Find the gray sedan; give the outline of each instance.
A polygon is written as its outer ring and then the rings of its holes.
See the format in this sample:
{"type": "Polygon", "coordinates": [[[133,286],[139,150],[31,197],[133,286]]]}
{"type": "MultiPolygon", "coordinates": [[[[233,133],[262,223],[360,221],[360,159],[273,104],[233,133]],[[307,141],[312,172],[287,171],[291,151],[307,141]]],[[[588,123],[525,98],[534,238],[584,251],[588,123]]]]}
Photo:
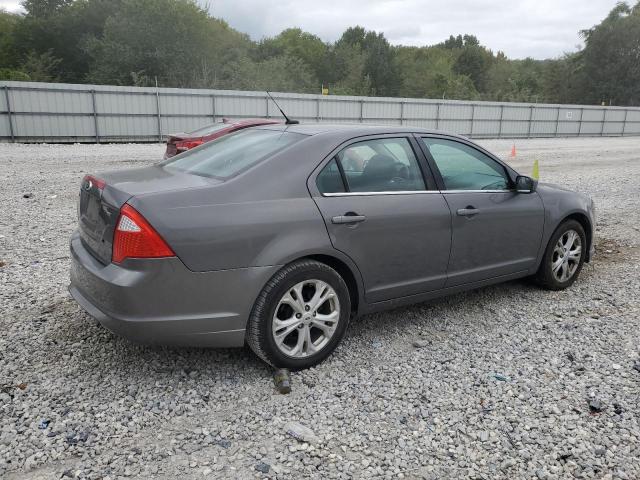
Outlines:
{"type": "Polygon", "coordinates": [[[274,125],[252,128],[220,138],[154,166],[85,177],[79,194],[79,227],[71,239],[72,262],[70,292],[77,302],[108,330],[144,343],[236,348],[247,343],[260,358],[274,366],[301,369],[323,361],[338,346],[352,317],[522,277],[532,277],[544,288],[560,290],[572,285],[593,250],[594,206],[589,197],[524,177],[483,148],[460,136],[409,127],[318,125],[274,125]]]}

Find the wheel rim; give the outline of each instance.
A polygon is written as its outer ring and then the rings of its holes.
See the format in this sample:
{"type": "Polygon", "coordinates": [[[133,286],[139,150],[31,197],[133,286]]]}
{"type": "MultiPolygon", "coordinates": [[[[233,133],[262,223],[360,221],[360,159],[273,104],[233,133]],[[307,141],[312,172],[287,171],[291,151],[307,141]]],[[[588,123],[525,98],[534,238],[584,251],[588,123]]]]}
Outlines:
{"type": "Polygon", "coordinates": [[[326,347],[335,332],[340,316],[340,305],[338,297],[334,289],[324,281],[314,279],[301,282],[290,288],[279,301],[275,310],[272,323],[272,334],[276,345],[283,354],[293,358],[303,358],[317,353],[326,347]]]}
{"type": "Polygon", "coordinates": [[[561,235],[554,248],[551,263],[552,272],[556,280],[560,282],[565,282],[572,278],[577,270],[580,263],[582,251],[582,241],[580,235],[574,230],[568,230],[561,235]]]}

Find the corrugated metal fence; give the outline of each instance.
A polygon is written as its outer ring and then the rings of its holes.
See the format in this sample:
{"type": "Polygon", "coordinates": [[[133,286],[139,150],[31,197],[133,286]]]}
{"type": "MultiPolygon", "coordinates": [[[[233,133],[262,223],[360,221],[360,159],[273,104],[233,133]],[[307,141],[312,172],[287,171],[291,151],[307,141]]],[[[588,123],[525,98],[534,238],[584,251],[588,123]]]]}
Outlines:
{"type": "MultiPolygon", "coordinates": [[[[0,141],[29,142],[88,142],[161,141],[169,133],[189,131],[222,118],[280,117],[279,112],[264,92],[189,89],[128,87],[24,82],[0,82],[0,141]]],[[[362,123],[405,125],[445,130],[476,138],[490,138],[640,135],[640,108],[437,100],[274,93],[275,98],[289,116],[307,122],[362,123]]]]}

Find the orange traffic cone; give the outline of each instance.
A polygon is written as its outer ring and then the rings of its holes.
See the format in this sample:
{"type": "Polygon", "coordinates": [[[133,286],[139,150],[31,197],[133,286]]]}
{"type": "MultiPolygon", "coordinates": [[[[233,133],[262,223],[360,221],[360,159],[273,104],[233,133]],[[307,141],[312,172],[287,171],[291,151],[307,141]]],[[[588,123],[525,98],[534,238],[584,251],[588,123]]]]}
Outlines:
{"type": "Polygon", "coordinates": [[[515,158],[516,156],[516,149],[515,144],[513,144],[510,155],[511,158],[515,158]]]}

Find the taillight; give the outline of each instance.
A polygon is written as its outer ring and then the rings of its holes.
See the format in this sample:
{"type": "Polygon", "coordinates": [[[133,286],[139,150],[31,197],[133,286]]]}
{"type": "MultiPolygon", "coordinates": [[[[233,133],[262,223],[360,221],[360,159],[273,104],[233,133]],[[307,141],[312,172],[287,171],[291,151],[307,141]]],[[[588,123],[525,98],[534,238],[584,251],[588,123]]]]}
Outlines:
{"type": "Polygon", "coordinates": [[[83,179],[82,183],[82,187],[87,190],[90,190],[95,187],[100,190],[103,190],[105,186],[105,181],[97,178],[92,175],[86,175],[83,179]]]}
{"type": "Polygon", "coordinates": [[[176,143],[176,147],[177,151],[185,151],[196,147],[205,143],[201,140],[194,140],[192,141],[188,141],[178,142],[176,143]]]}
{"type": "Polygon", "coordinates": [[[121,209],[114,235],[112,257],[113,263],[119,263],[128,258],[150,258],[173,257],[175,254],[158,233],[146,220],[138,211],[128,204],[124,204],[121,209]]]}

